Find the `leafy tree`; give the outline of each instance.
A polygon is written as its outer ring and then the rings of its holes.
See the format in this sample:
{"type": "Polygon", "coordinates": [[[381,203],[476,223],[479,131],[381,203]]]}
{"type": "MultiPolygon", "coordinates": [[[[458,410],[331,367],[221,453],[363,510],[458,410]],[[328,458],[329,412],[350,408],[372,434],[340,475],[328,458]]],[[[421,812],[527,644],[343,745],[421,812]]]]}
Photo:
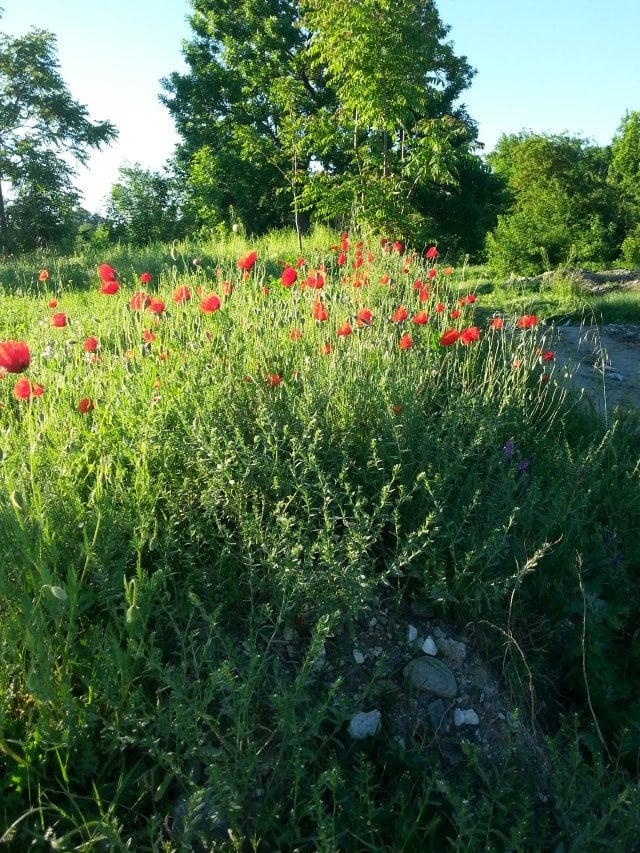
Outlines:
{"type": "Polygon", "coordinates": [[[568,263],[604,262],[611,260],[615,253],[615,199],[606,179],[610,155],[608,149],[599,148],[578,137],[527,133],[502,136],[488,160],[496,175],[504,181],[510,200],[508,212],[498,216],[498,223],[487,239],[488,260],[495,270],[504,275],[513,273],[531,275],[541,272],[548,266],[554,267],[568,263]]]}
{"type": "Polygon", "coordinates": [[[90,152],[115,138],[116,130],[109,122],[90,122],[86,108],[73,99],[60,75],[56,54],[56,38],[46,30],[32,29],[26,35],[14,38],[0,32],[0,233],[4,251],[8,250],[12,236],[24,247],[64,236],[67,228],[67,215],[78,201],[78,195],[71,185],[75,172],[69,161],[86,162],[90,152]],[[5,197],[3,186],[10,187],[9,201],[5,197]]]}
{"type": "Polygon", "coordinates": [[[611,161],[608,175],[610,184],[616,192],[618,207],[620,233],[622,242],[621,249],[623,261],[632,266],[640,266],[640,112],[630,112],[625,116],[612,142],[611,149],[611,161]]]}
{"type": "Polygon", "coordinates": [[[107,220],[114,235],[130,243],[141,245],[156,241],[168,241],[183,235],[183,226],[180,219],[180,202],[176,189],[176,180],[167,174],[146,170],[138,164],[120,167],[119,180],[112,186],[107,207],[107,220]]]}

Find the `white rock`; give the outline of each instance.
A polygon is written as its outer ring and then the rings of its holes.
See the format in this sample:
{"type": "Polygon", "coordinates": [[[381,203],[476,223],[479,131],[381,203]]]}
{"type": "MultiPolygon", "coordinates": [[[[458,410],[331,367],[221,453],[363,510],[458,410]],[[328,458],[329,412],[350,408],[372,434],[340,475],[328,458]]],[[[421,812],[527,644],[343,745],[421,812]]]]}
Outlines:
{"type": "Polygon", "coordinates": [[[414,643],[417,638],[418,634],[417,629],[413,625],[409,625],[407,631],[407,643],[414,643]]]}
{"type": "Polygon", "coordinates": [[[360,665],[364,663],[365,659],[365,657],[363,653],[359,650],[354,648],[353,653],[353,657],[356,663],[360,665]]]}
{"type": "Polygon", "coordinates": [[[465,712],[461,708],[457,707],[454,710],[453,718],[454,724],[457,728],[465,724],[465,712]]]}
{"type": "Polygon", "coordinates": [[[432,637],[427,637],[421,647],[423,652],[428,655],[433,656],[437,656],[437,647],[432,637]]]}
{"type": "Polygon", "coordinates": [[[473,709],[469,709],[464,711],[464,722],[466,725],[477,726],[479,725],[480,721],[478,714],[473,709]]]}
{"type": "Polygon", "coordinates": [[[354,715],[350,722],[348,732],[353,739],[363,739],[376,734],[379,729],[381,720],[381,712],[377,709],[367,712],[359,712],[354,715]]]}

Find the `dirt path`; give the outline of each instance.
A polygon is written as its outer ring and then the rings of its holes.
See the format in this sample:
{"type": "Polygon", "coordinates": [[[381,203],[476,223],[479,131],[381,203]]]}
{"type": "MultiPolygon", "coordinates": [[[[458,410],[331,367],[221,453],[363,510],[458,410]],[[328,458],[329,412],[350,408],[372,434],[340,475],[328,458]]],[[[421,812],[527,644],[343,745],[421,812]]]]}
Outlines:
{"type": "Polygon", "coordinates": [[[640,408],[640,328],[623,324],[611,324],[602,327],[582,325],[560,325],[549,330],[545,336],[545,345],[554,350],[556,363],[555,375],[558,380],[571,383],[573,387],[584,392],[585,397],[592,402],[596,409],[609,418],[617,406],[640,408]]]}

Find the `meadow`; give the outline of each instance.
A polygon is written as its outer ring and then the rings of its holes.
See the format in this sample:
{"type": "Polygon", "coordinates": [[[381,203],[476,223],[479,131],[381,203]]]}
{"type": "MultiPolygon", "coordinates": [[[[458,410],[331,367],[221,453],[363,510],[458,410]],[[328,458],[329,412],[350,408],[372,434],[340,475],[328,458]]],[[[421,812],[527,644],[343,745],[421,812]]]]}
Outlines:
{"type": "MultiPolygon", "coordinates": [[[[248,241],[231,233],[198,243],[6,258],[0,270],[0,847],[10,850],[550,850],[635,849],[640,831],[639,751],[640,747],[640,467],[637,412],[617,411],[607,424],[557,380],[547,321],[559,314],[604,310],[559,281],[537,286],[493,284],[487,271],[454,266],[435,247],[416,253],[390,240],[315,230],[300,254],[290,233],[248,241]],[[420,690],[406,681],[405,660],[423,656],[407,635],[408,624],[458,637],[493,670],[503,706],[500,749],[482,726],[433,726],[420,690]],[[353,715],[376,708],[380,724],[365,738],[352,737],[353,715]],[[385,627],[371,654],[354,655],[376,623],[385,627]],[[411,725],[398,729],[399,712],[410,709],[411,725]]],[[[457,697],[444,710],[452,721],[457,697]]],[[[626,319],[638,309],[625,300],[626,319]]]]}

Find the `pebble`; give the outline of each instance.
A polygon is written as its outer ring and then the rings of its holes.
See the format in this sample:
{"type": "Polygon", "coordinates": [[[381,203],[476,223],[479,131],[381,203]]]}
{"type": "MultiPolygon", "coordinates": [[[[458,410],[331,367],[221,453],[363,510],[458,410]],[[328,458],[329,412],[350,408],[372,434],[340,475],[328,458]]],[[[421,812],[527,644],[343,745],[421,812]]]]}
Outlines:
{"type": "Polygon", "coordinates": [[[350,722],[348,732],[353,739],[361,740],[374,735],[378,732],[381,721],[381,712],[376,709],[366,712],[359,712],[354,715],[350,722]]]}
{"type": "Polygon", "coordinates": [[[364,663],[365,659],[365,657],[363,653],[359,650],[354,648],[353,653],[353,657],[356,663],[356,664],[360,665],[364,663]]]}
{"type": "Polygon", "coordinates": [[[453,717],[455,726],[459,727],[463,725],[478,726],[480,722],[479,716],[477,714],[473,709],[464,710],[459,707],[455,707],[453,717]]]}
{"type": "Polygon", "coordinates": [[[436,656],[438,651],[436,644],[431,637],[427,637],[421,647],[423,652],[428,655],[432,656],[436,656]]]}
{"type": "Polygon", "coordinates": [[[407,641],[409,644],[413,643],[417,639],[418,633],[417,629],[414,625],[409,625],[407,631],[407,641]]]}
{"type": "Polygon", "coordinates": [[[446,664],[440,659],[425,655],[425,656],[411,660],[404,670],[404,674],[411,686],[416,689],[429,691],[443,698],[453,698],[457,695],[458,686],[454,675],[446,664]]]}

